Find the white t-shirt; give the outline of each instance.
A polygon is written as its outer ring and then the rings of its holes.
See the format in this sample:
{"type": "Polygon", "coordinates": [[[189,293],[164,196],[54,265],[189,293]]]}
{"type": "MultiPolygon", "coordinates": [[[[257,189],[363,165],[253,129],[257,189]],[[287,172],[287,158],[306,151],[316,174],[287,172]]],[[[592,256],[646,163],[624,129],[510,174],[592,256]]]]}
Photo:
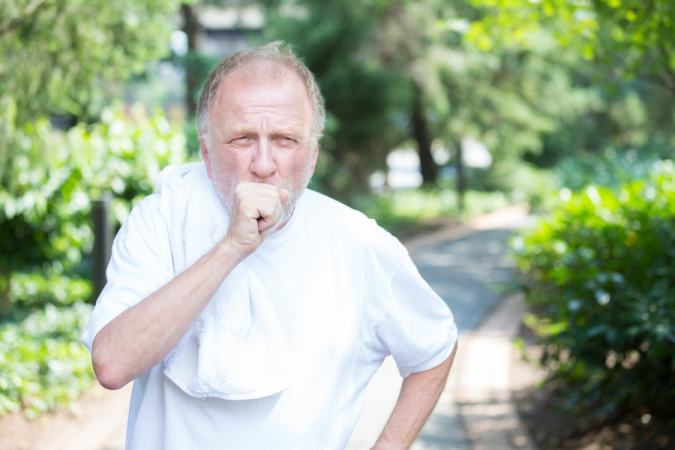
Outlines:
{"type": "MultiPolygon", "coordinates": [[[[131,450],[176,449],[292,450],[343,449],[363,408],[366,386],[387,355],[392,354],[403,377],[436,367],[450,355],[457,339],[457,330],[450,310],[421,277],[400,242],[362,214],[318,193],[307,190],[301,197],[289,222],[281,231],[268,237],[246,261],[269,293],[297,369],[296,383],[280,393],[260,399],[237,401],[214,399],[198,400],[186,394],[164,375],[162,362],[135,380],[130,405],[126,449],[131,450]]],[[[153,194],[138,204],[116,237],[107,274],[108,282],[99,299],[81,341],[90,349],[97,333],[124,310],[138,303],[174,277],[167,227],[160,215],[160,194],[153,194]]]]}

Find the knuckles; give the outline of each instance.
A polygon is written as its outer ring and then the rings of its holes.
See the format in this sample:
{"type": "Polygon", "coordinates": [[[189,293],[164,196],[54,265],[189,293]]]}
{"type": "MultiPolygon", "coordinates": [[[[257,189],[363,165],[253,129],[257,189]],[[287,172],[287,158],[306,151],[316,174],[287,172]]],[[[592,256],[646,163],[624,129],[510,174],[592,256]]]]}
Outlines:
{"type": "Polygon", "coordinates": [[[275,186],[263,183],[241,182],[235,188],[235,208],[230,231],[239,243],[247,247],[261,244],[253,235],[257,235],[275,224],[279,219],[282,213],[282,207],[279,189],[275,186]]]}
{"type": "Polygon", "coordinates": [[[276,206],[281,204],[279,190],[274,186],[261,183],[242,182],[237,185],[235,189],[235,200],[239,210],[249,210],[253,208],[258,209],[263,209],[268,210],[270,205],[276,206]]]}

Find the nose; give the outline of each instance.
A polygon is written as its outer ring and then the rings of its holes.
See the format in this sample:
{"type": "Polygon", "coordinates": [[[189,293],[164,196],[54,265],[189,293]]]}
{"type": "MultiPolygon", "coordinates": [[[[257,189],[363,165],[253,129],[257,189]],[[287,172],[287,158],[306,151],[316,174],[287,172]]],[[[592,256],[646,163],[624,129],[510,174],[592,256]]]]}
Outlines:
{"type": "Polygon", "coordinates": [[[268,139],[263,138],[258,141],[253,150],[252,160],[250,166],[250,172],[254,175],[260,178],[267,178],[276,174],[277,169],[274,151],[268,139]]]}

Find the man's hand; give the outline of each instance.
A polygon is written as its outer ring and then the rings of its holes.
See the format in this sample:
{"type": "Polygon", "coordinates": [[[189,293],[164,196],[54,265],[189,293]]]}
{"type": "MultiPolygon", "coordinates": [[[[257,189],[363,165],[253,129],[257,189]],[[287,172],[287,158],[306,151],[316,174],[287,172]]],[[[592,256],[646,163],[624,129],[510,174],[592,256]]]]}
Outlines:
{"type": "Polygon", "coordinates": [[[262,183],[240,182],[235,189],[235,201],[228,233],[225,239],[229,240],[234,251],[238,253],[242,259],[254,252],[262,243],[272,227],[276,225],[282,213],[282,204],[289,198],[289,192],[285,189],[262,183]]]}

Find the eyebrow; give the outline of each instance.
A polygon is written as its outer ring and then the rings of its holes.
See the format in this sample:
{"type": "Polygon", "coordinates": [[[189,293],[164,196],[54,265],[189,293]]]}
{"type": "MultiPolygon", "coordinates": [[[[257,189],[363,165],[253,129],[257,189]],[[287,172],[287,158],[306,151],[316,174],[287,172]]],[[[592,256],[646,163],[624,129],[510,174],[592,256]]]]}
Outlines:
{"type": "MultiPolygon", "coordinates": [[[[288,128],[281,128],[277,130],[273,130],[270,134],[272,136],[280,136],[287,135],[300,136],[304,136],[304,134],[299,128],[292,127],[288,128]]],[[[247,134],[251,134],[251,129],[244,127],[226,127],[223,131],[226,135],[247,134]]],[[[253,132],[257,134],[257,130],[253,132]]]]}
{"type": "Polygon", "coordinates": [[[230,134],[247,134],[249,131],[249,129],[245,127],[227,127],[223,129],[224,133],[229,135],[230,134]]]}

